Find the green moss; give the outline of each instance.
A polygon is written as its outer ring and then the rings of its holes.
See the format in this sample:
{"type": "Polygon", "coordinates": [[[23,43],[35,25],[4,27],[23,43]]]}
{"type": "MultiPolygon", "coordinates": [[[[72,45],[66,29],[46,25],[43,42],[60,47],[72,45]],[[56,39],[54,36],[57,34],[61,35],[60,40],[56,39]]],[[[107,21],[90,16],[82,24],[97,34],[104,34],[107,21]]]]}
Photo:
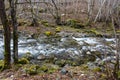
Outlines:
{"type": "Polygon", "coordinates": [[[25,20],[23,19],[18,19],[18,24],[19,26],[23,26],[29,23],[25,20]]]}
{"type": "Polygon", "coordinates": [[[49,26],[49,23],[47,21],[43,20],[42,22],[41,20],[41,24],[47,27],[49,26]]]}
{"type": "Polygon", "coordinates": [[[39,27],[36,29],[38,33],[39,31],[40,33],[41,28],[39,27]]]}
{"type": "Polygon", "coordinates": [[[47,11],[47,9],[41,8],[39,9],[39,13],[43,13],[47,11]]]}
{"type": "Polygon", "coordinates": [[[66,62],[65,60],[58,60],[54,63],[57,65],[61,67],[65,66],[66,62]]]}
{"type": "Polygon", "coordinates": [[[95,29],[90,29],[92,30],[86,30],[85,32],[89,34],[92,34],[96,36],[101,37],[103,35],[95,29]]]}
{"type": "Polygon", "coordinates": [[[66,22],[67,25],[74,28],[84,28],[86,26],[84,24],[79,22],[79,21],[72,19],[68,19],[66,22]]]}
{"type": "Polygon", "coordinates": [[[118,33],[120,33],[120,30],[115,31],[118,33]]]}
{"type": "Polygon", "coordinates": [[[24,67],[24,69],[26,72],[27,73],[31,75],[34,75],[38,73],[37,71],[39,67],[38,65],[28,65],[24,67]]]}
{"type": "Polygon", "coordinates": [[[4,61],[2,60],[0,60],[0,71],[3,70],[4,66],[4,61]]]}
{"type": "Polygon", "coordinates": [[[45,65],[41,66],[38,70],[40,72],[47,72],[48,71],[48,67],[45,65]]]}
{"type": "Polygon", "coordinates": [[[99,80],[106,80],[107,77],[108,76],[103,73],[101,73],[99,80]]]}
{"type": "Polygon", "coordinates": [[[52,34],[52,32],[50,31],[46,31],[45,34],[47,36],[51,36],[52,34]]]}
{"type": "Polygon", "coordinates": [[[18,60],[18,64],[28,64],[29,63],[28,59],[24,58],[22,58],[18,60]]]}
{"type": "Polygon", "coordinates": [[[23,66],[22,64],[15,64],[13,68],[15,70],[17,70],[23,66]]]}
{"type": "Polygon", "coordinates": [[[32,59],[33,57],[31,53],[30,52],[26,52],[23,56],[23,58],[27,59],[28,60],[32,59]]]}
{"type": "Polygon", "coordinates": [[[84,64],[82,66],[81,64],[81,69],[86,70],[88,69],[88,65],[84,64]]]}
{"type": "Polygon", "coordinates": [[[71,66],[77,66],[79,64],[77,62],[69,60],[67,60],[66,59],[65,64],[67,64],[71,66]]]}
{"type": "Polygon", "coordinates": [[[73,19],[69,19],[66,21],[67,25],[68,25],[72,27],[75,27],[77,22],[77,21],[73,19]]]}
{"type": "Polygon", "coordinates": [[[56,27],[56,32],[60,32],[61,31],[61,27],[57,26],[59,27],[56,27]]]}
{"type": "Polygon", "coordinates": [[[52,73],[58,70],[60,68],[56,65],[49,64],[45,64],[41,66],[37,69],[38,73],[52,73]]]}
{"type": "Polygon", "coordinates": [[[100,72],[101,70],[101,68],[99,67],[97,67],[92,70],[95,72],[100,72]]]}

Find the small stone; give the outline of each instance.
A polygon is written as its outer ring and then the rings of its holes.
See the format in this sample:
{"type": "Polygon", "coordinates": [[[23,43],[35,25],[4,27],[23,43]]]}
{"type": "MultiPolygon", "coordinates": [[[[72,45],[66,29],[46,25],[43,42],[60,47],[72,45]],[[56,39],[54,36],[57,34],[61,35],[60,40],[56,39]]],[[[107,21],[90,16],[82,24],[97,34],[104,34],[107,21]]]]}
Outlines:
{"type": "Polygon", "coordinates": [[[15,75],[11,75],[10,78],[13,78],[14,76],[15,75]]]}
{"type": "Polygon", "coordinates": [[[64,75],[68,73],[68,72],[65,68],[61,68],[63,69],[59,72],[64,75]]]}
{"type": "Polygon", "coordinates": [[[90,55],[92,53],[88,51],[86,54],[90,55]]]}
{"type": "Polygon", "coordinates": [[[45,55],[41,54],[36,58],[39,60],[45,60],[46,56],[45,58],[45,55]]]}
{"type": "Polygon", "coordinates": [[[82,74],[80,75],[81,77],[85,75],[86,74],[82,74]]]}

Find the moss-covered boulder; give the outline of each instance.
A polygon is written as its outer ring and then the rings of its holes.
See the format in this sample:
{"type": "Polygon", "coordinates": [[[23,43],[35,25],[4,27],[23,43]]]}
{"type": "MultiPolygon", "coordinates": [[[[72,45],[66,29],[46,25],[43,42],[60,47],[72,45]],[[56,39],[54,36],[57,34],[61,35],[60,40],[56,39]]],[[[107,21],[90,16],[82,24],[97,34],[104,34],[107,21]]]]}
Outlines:
{"type": "Polygon", "coordinates": [[[57,26],[59,27],[56,27],[56,30],[54,31],[59,32],[61,31],[61,27],[57,26]]]}
{"type": "Polygon", "coordinates": [[[52,36],[54,34],[50,31],[46,31],[44,34],[49,37],[50,36],[52,36]]]}
{"type": "Polygon", "coordinates": [[[59,71],[59,66],[51,64],[44,64],[40,66],[37,71],[39,72],[37,73],[52,73],[57,71],[58,69],[59,71]]]}
{"type": "Polygon", "coordinates": [[[28,64],[29,62],[30,61],[26,58],[21,58],[18,60],[18,64],[28,64]]]}
{"type": "Polygon", "coordinates": [[[85,26],[85,25],[76,20],[72,19],[68,19],[66,22],[67,25],[75,28],[84,28],[85,26]]]}
{"type": "Polygon", "coordinates": [[[38,65],[25,65],[23,68],[23,69],[26,73],[30,75],[34,75],[38,73],[37,70],[39,67],[38,65]]]}
{"type": "Polygon", "coordinates": [[[26,52],[23,56],[23,58],[25,58],[29,60],[33,59],[34,57],[33,56],[30,52],[26,52]]]}

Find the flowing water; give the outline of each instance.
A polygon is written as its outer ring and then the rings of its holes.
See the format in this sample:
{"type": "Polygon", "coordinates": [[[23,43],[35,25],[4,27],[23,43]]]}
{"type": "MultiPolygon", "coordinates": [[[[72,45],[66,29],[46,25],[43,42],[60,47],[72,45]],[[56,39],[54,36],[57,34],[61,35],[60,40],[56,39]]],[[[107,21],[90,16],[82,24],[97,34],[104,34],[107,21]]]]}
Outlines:
{"type": "MultiPolygon", "coordinates": [[[[41,54],[48,55],[52,53],[53,54],[57,54],[70,53],[70,56],[74,57],[76,55],[81,56],[87,54],[93,54],[90,52],[97,51],[101,53],[101,55],[107,54],[108,55],[107,58],[101,58],[104,60],[109,59],[109,57],[113,56],[112,58],[114,57],[114,53],[117,51],[112,47],[115,47],[115,39],[113,38],[108,38],[102,39],[104,38],[90,37],[80,37],[78,38],[73,36],[71,37],[61,37],[60,40],[52,40],[54,41],[49,43],[43,42],[41,42],[41,40],[45,40],[47,41],[46,39],[42,38],[37,39],[29,38],[23,35],[22,34],[19,38],[18,47],[19,49],[18,50],[19,56],[21,56],[25,54],[26,52],[30,52],[33,56],[37,56],[41,54]],[[83,54],[84,53],[86,54],[83,54]]],[[[3,36],[1,33],[0,38],[0,59],[3,59],[4,57],[3,52],[4,54],[4,45],[3,40],[3,36]]],[[[12,39],[11,42],[11,49],[13,52],[13,43],[12,39]]]]}

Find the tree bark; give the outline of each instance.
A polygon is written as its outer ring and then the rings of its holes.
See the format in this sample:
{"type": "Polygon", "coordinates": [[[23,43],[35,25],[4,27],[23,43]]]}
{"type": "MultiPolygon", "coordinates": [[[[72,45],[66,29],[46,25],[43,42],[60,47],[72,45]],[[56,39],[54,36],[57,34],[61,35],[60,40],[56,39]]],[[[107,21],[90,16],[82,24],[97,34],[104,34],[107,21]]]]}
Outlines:
{"type": "Polygon", "coordinates": [[[16,1],[12,0],[9,0],[9,2],[11,10],[11,16],[13,29],[13,55],[14,63],[16,64],[18,61],[18,33],[17,26],[18,28],[17,24],[16,11],[16,6],[17,0],[16,1]]]}
{"type": "Polygon", "coordinates": [[[5,7],[4,0],[0,0],[0,15],[1,21],[3,25],[4,31],[4,43],[5,47],[4,58],[4,68],[10,68],[11,64],[10,66],[11,58],[11,51],[10,47],[11,33],[10,28],[8,22],[7,16],[5,11],[5,7]]]}

